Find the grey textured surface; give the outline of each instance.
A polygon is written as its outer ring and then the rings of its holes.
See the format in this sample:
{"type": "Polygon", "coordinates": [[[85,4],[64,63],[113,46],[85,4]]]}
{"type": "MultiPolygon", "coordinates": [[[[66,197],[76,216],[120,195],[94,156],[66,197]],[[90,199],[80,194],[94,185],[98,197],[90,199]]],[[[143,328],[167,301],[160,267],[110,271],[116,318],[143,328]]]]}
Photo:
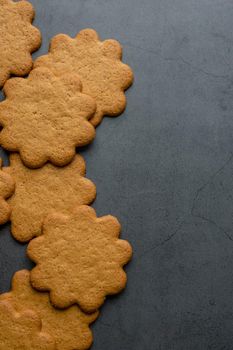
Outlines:
{"type": "MultiPolygon", "coordinates": [[[[103,38],[117,38],[124,46],[124,61],[131,65],[135,73],[135,85],[127,92],[128,106],[126,111],[120,118],[106,118],[98,129],[96,139],[92,145],[82,152],[87,162],[87,176],[97,184],[98,197],[94,205],[99,215],[111,213],[119,218],[123,227],[122,236],[132,243],[134,250],[134,257],[127,269],[129,279],[127,288],[124,293],[107,301],[102,309],[101,316],[94,326],[94,350],[233,350],[233,23],[233,0],[33,0],[36,10],[35,24],[42,30],[43,44],[36,56],[46,53],[49,40],[53,35],[62,32],[73,36],[84,27],[94,27],[103,38]]],[[[0,290],[4,291],[8,289],[13,272],[23,267],[31,267],[30,263],[25,257],[25,247],[13,241],[8,232],[9,226],[5,226],[1,231],[0,242],[0,290]]]]}

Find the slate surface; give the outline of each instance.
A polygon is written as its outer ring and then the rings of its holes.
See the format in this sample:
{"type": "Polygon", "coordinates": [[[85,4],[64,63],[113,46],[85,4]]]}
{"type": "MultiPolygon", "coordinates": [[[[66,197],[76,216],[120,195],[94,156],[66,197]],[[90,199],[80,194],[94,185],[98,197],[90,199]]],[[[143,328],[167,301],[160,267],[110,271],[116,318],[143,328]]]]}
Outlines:
{"type": "MultiPolygon", "coordinates": [[[[117,38],[124,46],[124,61],[131,65],[135,73],[135,85],[127,92],[128,106],[126,112],[117,119],[106,118],[97,131],[97,137],[93,144],[82,152],[87,164],[87,176],[97,184],[98,197],[94,205],[99,215],[111,213],[119,218],[123,226],[122,236],[132,243],[135,257],[127,269],[129,281],[124,293],[107,301],[102,309],[102,315],[93,327],[95,341],[92,350],[233,350],[233,4],[231,0],[32,0],[37,13],[35,23],[42,30],[43,44],[36,56],[46,53],[50,37],[61,32],[74,36],[80,30],[87,27],[94,27],[103,38],[117,38]]],[[[5,292],[8,288],[13,271],[32,266],[25,256],[25,247],[13,241],[9,234],[9,225],[0,230],[0,290],[5,292]]]]}

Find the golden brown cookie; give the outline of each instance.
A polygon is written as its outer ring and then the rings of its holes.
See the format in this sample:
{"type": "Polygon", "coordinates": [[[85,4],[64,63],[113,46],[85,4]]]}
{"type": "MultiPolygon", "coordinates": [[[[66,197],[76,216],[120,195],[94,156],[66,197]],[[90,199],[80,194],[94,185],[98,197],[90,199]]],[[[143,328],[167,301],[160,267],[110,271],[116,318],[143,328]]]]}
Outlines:
{"type": "Polygon", "coordinates": [[[132,253],[132,249],[130,245],[127,241],[119,239],[120,229],[120,225],[116,218],[109,215],[97,219],[94,209],[87,206],[79,206],[70,215],[54,214],[48,216],[45,221],[43,228],[43,235],[31,241],[28,247],[28,255],[37,265],[31,272],[31,280],[33,287],[41,291],[50,291],[50,298],[52,303],[57,307],[64,308],[76,303],[86,312],[91,312],[97,309],[103,304],[106,295],[115,294],[121,291],[126,286],[126,274],[122,267],[130,260],[132,253]]]}
{"type": "Polygon", "coordinates": [[[0,124],[4,127],[0,134],[0,144],[9,151],[18,151],[22,159],[27,166],[33,168],[40,167],[48,161],[56,165],[61,166],[68,164],[74,156],[76,146],[82,146],[91,142],[95,135],[95,129],[88,120],[95,113],[96,105],[93,99],[89,96],[81,93],[81,84],[79,78],[75,75],[64,74],[57,78],[51,71],[46,68],[40,68],[32,70],[28,78],[15,78],[8,80],[4,87],[4,92],[8,98],[0,104],[0,124]]]}
{"type": "Polygon", "coordinates": [[[34,312],[30,310],[24,311],[25,307],[20,313],[16,312],[12,305],[10,301],[6,300],[2,300],[0,303],[0,350],[55,350],[55,344],[52,338],[49,334],[41,332],[41,321],[38,315],[34,312]]]}
{"type": "Polygon", "coordinates": [[[26,1],[15,2],[10,0],[0,0],[0,78],[0,87],[2,87],[5,82],[10,76],[11,74],[20,76],[28,74],[32,67],[32,62],[31,53],[39,48],[41,43],[41,36],[39,30],[33,26],[31,24],[34,17],[34,10],[31,4],[26,1]]]}
{"type": "Polygon", "coordinates": [[[35,67],[47,67],[57,74],[63,73],[64,71],[78,74],[83,84],[83,92],[93,97],[97,103],[97,109],[95,114],[91,121],[93,125],[97,126],[101,121],[104,115],[116,116],[123,112],[126,105],[126,98],[124,92],[132,83],[133,79],[133,73],[129,66],[121,62],[122,54],[122,49],[119,43],[114,40],[110,40],[100,41],[97,33],[91,29],[86,29],[78,33],[76,37],[72,38],[63,34],[59,34],[52,39],[50,46],[50,53],[37,59],[34,64],[35,67]]]}
{"type": "Polygon", "coordinates": [[[91,346],[93,339],[89,325],[95,321],[98,316],[98,312],[91,314],[84,314],[77,306],[73,306],[65,310],[59,310],[54,308],[50,303],[48,293],[42,293],[38,292],[31,287],[30,280],[30,272],[26,270],[22,270],[15,274],[12,281],[12,291],[1,295],[0,300],[9,300],[14,306],[18,312],[21,312],[25,307],[35,312],[40,316],[42,323],[42,331],[51,334],[56,344],[56,350],[83,350],[87,349],[91,346]]]}
{"type": "Polygon", "coordinates": [[[0,157],[0,224],[3,224],[7,222],[10,218],[11,212],[11,208],[9,204],[7,203],[6,199],[10,197],[13,193],[15,188],[15,184],[13,178],[8,174],[2,171],[2,160],[0,157]]]}
{"type": "Polygon", "coordinates": [[[13,235],[18,241],[25,242],[41,234],[41,227],[44,219],[51,211],[59,211],[65,214],[69,214],[70,210],[78,205],[89,204],[95,199],[96,193],[96,188],[94,184],[85,177],[85,163],[83,158],[78,153],[66,167],[58,167],[48,163],[41,168],[37,169],[30,169],[25,167],[17,153],[10,154],[10,166],[3,169],[0,173],[0,195],[1,193],[1,176],[15,180],[15,192],[8,200],[8,208],[10,205],[11,213],[10,219],[12,224],[11,229],[13,235]]]}

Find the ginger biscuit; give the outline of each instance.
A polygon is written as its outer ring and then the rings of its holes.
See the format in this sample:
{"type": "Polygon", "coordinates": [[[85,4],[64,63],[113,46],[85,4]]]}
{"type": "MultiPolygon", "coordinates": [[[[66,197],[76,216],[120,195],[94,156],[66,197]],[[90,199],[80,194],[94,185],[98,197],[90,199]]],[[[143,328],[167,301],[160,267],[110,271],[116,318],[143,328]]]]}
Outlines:
{"type": "Polygon", "coordinates": [[[11,208],[9,204],[7,202],[7,198],[9,198],[13,193],[15,188],[15,184],[13,178],[2,170],[2,159],[0,159],[0,224],[4,224],[5,223],[10,219],[11,213],[11,208]]]}
{"type": "Polygon", "coordinates": [[[73,207],[84,204],[89,204],[95,199],[96,193],[96,188],[94,184],[85,177],[85,164],[84,160],[80,155],[76,154],[71,163],[64,167],[58,167],[48,163],[41,168],[37,169],[30,169],[25,166],[16,152],[10,155],[10,165],[4,168],[0,173],[0,196],[1,194],[1,176],[15,181],[15,191],[9,199],[7,204],[10,209],[11,214],[9,218],[11,221],[11,230],[14,238],[21,242],[25,242],[41,234],[41,228],[43,220],[50,212],[59,211],[67,215],[73,207]]]}
{"type": "Polygon", "coordinates": [[[25,311],[25,307],[20,313],[15,311],[10,301],[6,300],[1,300],[0,305],[0,350],[55,350],[55,343],[50,335],[41,331],[41,321],[38,315],[34,312],[30,310],[25,311]]]}
{"type": "Polygon", "coordinates": [[[74,74],[64,74],[57,78],[51,71],[46,68],[39,68],[31,71],[29,78],[15,78],[8,80],[4,87],[4,91],[7,97],[0,105],[0,123],[3,127],[0,136],[0,143],[6,150],[19,152],[22,159],[26,166],[33,168],[37,168],[42,166],[48,161],[59,166],[63,166],[69,163],[74,156],[76,147],[85,145],[91,142],[95,135],[95,129],[88,120],[94,115],[96,109],[96,105],[93,99],[89,96],[81,93],[82,88],[79,78],[74,74]]]}
{"type": "Polygon", "coordinates": [[[0,78],[0,88],[4,85],[5,81],[9,78],[11,74],[21,76],[28,74],[32,67],[32,60],[31,53],[39,48],[41,43],[41,36],[39,30],[31,24],[34,17],[34,10],[32,6],[29,2],[23,0],[21,1],[15,2],[11,0],[0,0],[0,78]]]}
{"type": "Polygon", "coordinates": [[[36,263],[36,267],[31,271],[31,282],[34,288],[41,291],[50,291],[50,299],[53,305],[60,308],[65,308],[76,303],[86,312],[92,312],[98,309],[103,303],[107,295],[119,293],[126,286],[126,274],[122,267],[130,260],[132,253],[132,249],[130,245],[127,241],[119,239],[120,229],[120,225],[116,218],[109,215],[97,219],[94,208],[86,206],[78,206],[70,215],[54,214],[49,215],[44,222],[43,233],[40,237],[36,238],[29,243],[28,250],[28,256],[36,263]]]}
{"type": "Polygon", "coordinates": [[[95,321],[98,316],[98,312],[91,314],[84,314],[77,306],[73,306],[65,310],[59,310],[53,307],[50,302],[48,293],[40,293],[32,288],[30,282],[30,272],[26,270],[22,270],[15,273],[12,282],[12,289],[11,291],[0,296],[0,300],[9,300],[14,306],[19,313],[25,308],[27,308],[37,313],[41,319],[43,332],[51,334],[56,344],[56,350],[86,350],[92,345],[93,337],[89,325],[95,321]]]}
{"type": "Polygon", "coordinates": [[[64,72],[64,71],[79,75],[83,85],[83,92],[94,98],[97,104],[97,109],[95,114],[91,120],[92,124],[96,126],[100,123],[104,115],[112,116],[116,116],[124,111],[126,104],[126,98],[124,92],[133,82],[133,75],[132,71],[128,65],[122,63],[122,49],[120,44],[115,40],[111,40],[100,41],[98,34],[93,29],[84,29],[78,33],[76,37],[72,38],[64,34],[60,34],[54,37],[51,41],[49,54],[39,57],[34,64],[35,67],[47,67],[58,75],[64,72]]]}

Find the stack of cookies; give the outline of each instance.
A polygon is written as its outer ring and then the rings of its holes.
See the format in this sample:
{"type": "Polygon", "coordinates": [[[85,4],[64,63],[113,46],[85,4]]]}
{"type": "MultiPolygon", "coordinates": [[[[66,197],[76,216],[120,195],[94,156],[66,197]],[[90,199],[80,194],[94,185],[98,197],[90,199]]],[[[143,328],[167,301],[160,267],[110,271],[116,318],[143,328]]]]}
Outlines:
{"type": "Polygon", "coordinates": [[[101,41],[95,31],[90,29],[82,30],[74,39],[61,33],[51,40],[49,53],[32,62],[31,53],[39,48],[41,40],[39,31],[31,24],[35,13],[30,3],[24,1],[0,0],[0,86],[3,90],[6,98],[0,105],[0,145],[9,152],[9,166],[0,168],[0,224],[11,221],[11,231],[14,238],[20,242],[28,242],[27,253],[36,266],[31,271],[23,270],[15,273],[12,282],[12,290],[0,296],[0,350],[35,350],[39,349],[76,350],[88,349],[92,343],[90,324],[97,319],[100,307],[104,303],[106,296],[120,292],[126,286],[126,275],[122,267],[131,259],[132,249],[127,241],[119,239],[120,225],[116,218],[109,215],[98,218],[94,210],[90,205],[95,199],[96,191],[95,185],[85,177],[85,161],[77,152],[78,148],[91,143],[96,134],[95,127],[99,125],[105,115],[116,116],[123,112],[126,105],[125,91],[131,84],[134,78],[131,69],[121,61],[122,51],[120,44],[114,40],[101,41]],[[26,78],[12,77],[27,75],[26,78]]]}

